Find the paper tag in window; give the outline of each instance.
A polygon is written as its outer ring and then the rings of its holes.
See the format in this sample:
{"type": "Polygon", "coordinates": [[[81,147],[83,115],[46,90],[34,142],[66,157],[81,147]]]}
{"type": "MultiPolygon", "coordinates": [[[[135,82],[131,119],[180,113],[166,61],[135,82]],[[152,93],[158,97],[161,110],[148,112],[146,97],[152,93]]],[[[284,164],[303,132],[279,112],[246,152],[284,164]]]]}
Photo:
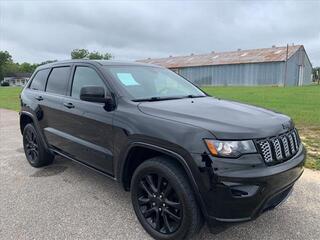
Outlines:
{"type": "Polygon", "coordinates": [[[117,76],[118,78],[121,82],[123,84],[126,86],[135,86],[140,84],[133,78],[132,74],[128,73],[117,73],[117,76]]]}

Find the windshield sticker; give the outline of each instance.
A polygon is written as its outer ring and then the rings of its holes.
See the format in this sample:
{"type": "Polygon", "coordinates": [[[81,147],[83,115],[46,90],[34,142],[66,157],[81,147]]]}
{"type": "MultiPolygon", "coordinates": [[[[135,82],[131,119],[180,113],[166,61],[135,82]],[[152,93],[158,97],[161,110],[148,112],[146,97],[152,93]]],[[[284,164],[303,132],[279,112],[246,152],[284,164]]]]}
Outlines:
{"type": "Polygon", "coordinates": [[[117,76],[118,78],[121,82],[123,84],[126,86],[135,86],[140,84],[133,78],[132,74],[128,73],[117,73],[117,76]]]}

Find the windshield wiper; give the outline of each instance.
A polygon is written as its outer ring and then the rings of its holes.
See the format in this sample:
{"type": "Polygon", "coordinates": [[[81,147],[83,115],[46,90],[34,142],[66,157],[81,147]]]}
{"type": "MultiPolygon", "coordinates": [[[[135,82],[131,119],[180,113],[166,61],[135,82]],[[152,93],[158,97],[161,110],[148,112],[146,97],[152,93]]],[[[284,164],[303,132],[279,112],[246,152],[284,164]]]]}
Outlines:
{"type": "Polygon", "coordinates": [[[138,102],[153,101],[160,101],[167,100],[180,99],[184,97],[149,97],[151,98],[147,98],[135,99],[131,101],[138,102]]]}
{"type": "Polygon", "coordinates": [[[196,98],[207,97],[204,95],[194,95],[190,94],[190,95],[185,96],[185,98],[196,98]]]}

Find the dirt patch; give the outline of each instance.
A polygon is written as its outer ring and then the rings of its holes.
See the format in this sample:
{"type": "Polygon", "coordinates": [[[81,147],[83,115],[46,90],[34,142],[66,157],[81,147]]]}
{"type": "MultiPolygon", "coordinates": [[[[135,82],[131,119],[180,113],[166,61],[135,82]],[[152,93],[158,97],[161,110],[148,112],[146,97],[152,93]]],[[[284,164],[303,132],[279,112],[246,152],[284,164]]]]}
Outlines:
{"type": "Polygon", "coordinates": [[[309,168],[314,169],[320,170],[320,127],[304,127],[299,129],[300,138],[307,149],[307,160],[305,166],[309,168]]]}

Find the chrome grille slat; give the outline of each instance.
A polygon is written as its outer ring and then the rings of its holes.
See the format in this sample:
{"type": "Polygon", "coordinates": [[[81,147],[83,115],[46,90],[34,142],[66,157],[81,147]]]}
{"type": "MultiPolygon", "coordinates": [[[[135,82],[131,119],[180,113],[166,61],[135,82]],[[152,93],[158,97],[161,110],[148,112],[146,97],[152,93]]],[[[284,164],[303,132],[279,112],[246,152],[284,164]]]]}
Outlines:
{"type": "Polygon", "coordinates": [[[291,131],[269,139],[261,139],[257,141],[256,141],[258,149],[262,156],[264,160],[268,165],[271,164],[275,164],[290,159],[298,151],[300,142],[299,137],[296,131],[297,130],[291,130],[291,131]]]}
{"type": "Polygon", "coordinates": [[[299,148],[298,139],[296,131],[293,131],[293,137],[297,151],[299,148]]]}
{"type": "Polygon", "coordinates": [[[294,143],[293,138],[290,132],[288,135],[288,137],[290,145],[291,153],[295,153],[296,151],[296,149],[294,143]]]}
{"type": "Polygon", "coordinates": [[[285,157],[289,157],[290,155],[290,153],[288,141],[286,136],[284,135],[280,137],[280,138],[282,142],[284,147],[285,157]]]}
{"type": "Polygon", "coordinates": [[[259,142],[260,148],[263,155],[265,161],[268,162],[272,162],[273,159],[271,150],[270,143],[267,140],[259,142]]]}
{"type": "Polygon", "coordinates": [[[278,160],[282,160],[283,158],[282,151],[279,139],[276,138],[272,140],[272,141],[274,148],[277,161],[278,160]]]}

